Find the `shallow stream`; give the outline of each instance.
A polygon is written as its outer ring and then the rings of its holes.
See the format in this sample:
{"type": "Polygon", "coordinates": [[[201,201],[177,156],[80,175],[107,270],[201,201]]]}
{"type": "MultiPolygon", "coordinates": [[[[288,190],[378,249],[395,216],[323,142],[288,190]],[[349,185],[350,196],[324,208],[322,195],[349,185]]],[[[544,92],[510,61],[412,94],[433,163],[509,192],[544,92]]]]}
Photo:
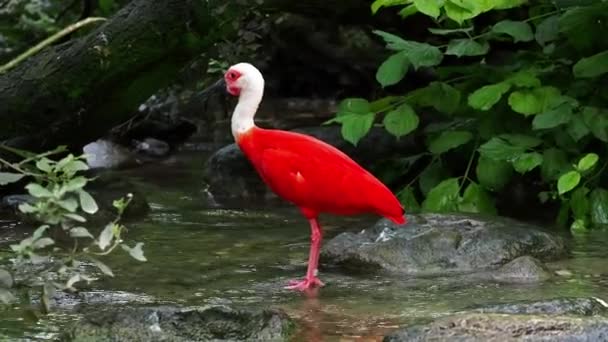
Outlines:
{"type": "MultiPolygon", "coordinates": [[[[547,265],[559,274],[543,284],[519,285],[468,282],[465,276],[456,282],[453,278],[412,279],[366,274],[348,275],[333,269],[321,271],[320,277],[328,284],[314,297],[282,289],[289,279],[301,277],[305,271],[309,237],[308,223],[296,209],[288,207],[267,207],[245,203],[238,209],[217,208],[211,204],[200,177],[205,155],[188,152],[162,164],[152,164],[119,173],[138,184],[151,206],[151,212],[146,218],[128,224],[127,242],[140,241],[145,243],[144,249],[148,262],[140,264],[121,251],[104,260],[114,269],[115,277],[94,282],[94,289],[102,291],[123,291],[150,296],[161,301],[176,302],[186,305],[224,304],[281,308],[301,322],[298,340],[316,341],[374,341],[398,326],[426,320],[479,304],[573,296],[595,296],[608,301],[608,233],[598,233],[576,236],[569,240],[572,246],[571,258],[547,265]]],[[[53,339],[60,327],[76,318],[71,313],[59,311],[35,323],[23,317],[19,308],[0,308],[0,339],[17,340],[53,339]]],[[[344,231],[358,231],[376,222],[374,217],[321,217],[328,239],[344,231]]],[[[11,223],[0,219],[0,229],[10,229],[11,223]]]]}

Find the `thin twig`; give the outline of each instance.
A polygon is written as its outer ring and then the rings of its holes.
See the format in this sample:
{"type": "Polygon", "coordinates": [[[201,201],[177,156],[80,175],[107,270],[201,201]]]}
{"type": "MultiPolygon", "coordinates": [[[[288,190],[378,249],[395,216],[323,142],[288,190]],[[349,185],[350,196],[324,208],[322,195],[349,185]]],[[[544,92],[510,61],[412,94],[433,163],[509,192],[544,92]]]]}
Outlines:
{"type": "Polygon", "coordinates": [[[0,66],[0,74],[2,74],[19,64],[19,63],[37,53],[47,46],[51,44],[65,36],[70,34],[85,26],[89,24],[106,20],[106,18],[98,17],[90,17],[70,25],[65,28],[42,41],[2,66],[0,66]]]}

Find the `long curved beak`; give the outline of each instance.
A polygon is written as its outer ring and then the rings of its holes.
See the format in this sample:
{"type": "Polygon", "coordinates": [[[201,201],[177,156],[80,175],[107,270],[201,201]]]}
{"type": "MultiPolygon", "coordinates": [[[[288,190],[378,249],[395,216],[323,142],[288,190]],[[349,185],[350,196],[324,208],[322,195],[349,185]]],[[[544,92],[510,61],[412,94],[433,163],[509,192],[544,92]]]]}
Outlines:
{"type": "Polygon", "coordinates": [[[204,98],[214,94],[221,93],[226,93],[226,85],[225,80],[222,78],[216,82],[212,84],[198,93],[197,96],[198,97],[204,98]]]}

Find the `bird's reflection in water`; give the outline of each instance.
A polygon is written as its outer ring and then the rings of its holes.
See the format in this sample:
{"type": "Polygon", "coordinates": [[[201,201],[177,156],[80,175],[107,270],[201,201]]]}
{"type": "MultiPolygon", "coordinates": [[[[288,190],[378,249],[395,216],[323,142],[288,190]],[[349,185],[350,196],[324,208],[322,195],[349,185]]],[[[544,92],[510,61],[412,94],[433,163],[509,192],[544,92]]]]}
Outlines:
{"type": "Polygon", "coordinates": [[[347,333],[347,336],[335,336],[327,337],[327,330],[333,330],[328,325],[328,321],[332,321],[332,315],[327,312],[328,308],[327,303],[323,304],[323,302],[319,295],[321,290],[317,287],[302,291],[303,297],[300,306],[300,310],[301,314],[299,318],[300,324],[300,330],[295,341],[310,342],[332,341],[347,342],[379,342],[383,340],[383,333],[376,332],[371,334],[364,334],[365,336],[361,336],[355,332],[356,326],[351,325],[346,330],[353,333],[347,333]]]}
{"type": "Polygon", "coordinates": [[[302,336],[306,342],[319,342],[323,341],[321,326],[323,312],[321,308],[321,303],[319,299],[319,287],[315,287],[302,291],[305,297],[302,302],[302,311],[305,315],[302,317],[303,323],[302,336]]]}

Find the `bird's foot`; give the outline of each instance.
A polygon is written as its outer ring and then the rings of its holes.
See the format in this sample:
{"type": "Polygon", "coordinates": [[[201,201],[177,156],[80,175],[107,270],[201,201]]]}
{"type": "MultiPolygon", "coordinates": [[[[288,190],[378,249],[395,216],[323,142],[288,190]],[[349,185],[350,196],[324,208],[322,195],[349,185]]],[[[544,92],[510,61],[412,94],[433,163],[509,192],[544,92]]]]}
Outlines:
{"type": "Polygon", "coordinates": [[[285,288],[287,289],[294,290],[303,291],[314,288],[315,287],[322,287],[325,285],[321,280],[316,277],[309,277],[311,278],[306,278],[302,280],[290,280],[285,288]]]}

